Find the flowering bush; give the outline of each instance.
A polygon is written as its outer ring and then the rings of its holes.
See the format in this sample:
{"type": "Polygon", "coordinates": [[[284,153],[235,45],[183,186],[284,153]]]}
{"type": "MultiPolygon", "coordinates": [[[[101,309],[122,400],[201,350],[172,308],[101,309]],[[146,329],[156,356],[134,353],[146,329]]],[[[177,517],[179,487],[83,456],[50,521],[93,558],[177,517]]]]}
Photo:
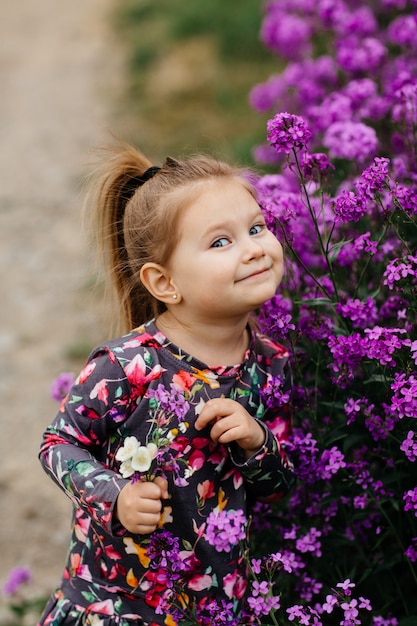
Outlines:
{"type": "Polygon", "coordinates": [[[280,165],[279,173],[261,177],[256,187],[268,224],[286,246],[287,270],[280,294],[262,308],[260,319],[263,330],[292,347],[295,425],[292,448],[299,484],[285,505],[270,508],[260,504],[252,526],[259,531],[253,549],[262,555],[279,551],[289,564],[279,575],[276,590],[280,595],[279,623],[326,624],[389,626],[417,624],[417,480],[414,464],[417,457],[417,27],[416,0],[382,0],[379,4],[352,0],[280,0],[267,3],[261,35],[266,44],[287,62],[282,72],[252,90],[251,101],[256,110],[273,113],[267,125],[268,145],[256,148],[257,160],[280,165]],[[360,618],[356,611],[365,600],[350,601],[351,612],[347,617],[328,610],[334,600],[323,601],[329,588],[336,589],[339,580],[353,580],[360,598],[369,598],[371,609],[360,618]],[[301,617],[285,611],[298,597],[301,617]]]}

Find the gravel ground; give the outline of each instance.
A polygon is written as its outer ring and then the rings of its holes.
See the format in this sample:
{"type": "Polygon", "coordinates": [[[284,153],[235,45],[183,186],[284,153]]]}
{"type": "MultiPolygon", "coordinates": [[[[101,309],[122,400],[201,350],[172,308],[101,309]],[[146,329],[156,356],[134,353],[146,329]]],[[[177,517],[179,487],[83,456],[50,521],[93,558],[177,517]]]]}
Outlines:
{"type": "MultiPolygon", "coordinates": [[[[1,291],[5,299],[0,309],[0,392],[2,411],[0,422],[0,586],[4,583],[10,568],[19,565],[28,565],[33,572],[33,584],[27,589],[30,594],[49,593],[59,579],[64,563],[69,533],[70,504],[43,472],[37,458],[42,432],[57,410],[57,404],[49,398],[49,388],[53,379],[68,367],[67,349],[79,345],[93,346],[104,338],[97,303],[90,291],[91,267],[87,244],[80,225],[81,185],[93,147],[109,140],[109,130],[115,130],[115,113],[123,79],[123,55],[112,31],[109,13],[116,6],[116,0],[73,0],[64,4],[52,0],[0,2],[0,131],[2,140],[0,154],[0,243],[1,291]]],[[[0,594],[0,623],[6,623],[5,610],[0,594]]]]}

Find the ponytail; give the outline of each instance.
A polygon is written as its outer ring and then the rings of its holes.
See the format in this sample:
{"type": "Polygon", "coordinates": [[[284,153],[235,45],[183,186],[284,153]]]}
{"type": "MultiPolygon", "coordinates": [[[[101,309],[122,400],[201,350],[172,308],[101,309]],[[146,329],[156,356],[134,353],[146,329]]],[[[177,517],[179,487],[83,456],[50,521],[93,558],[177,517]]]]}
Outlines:
{"type": "Polygon", "coordinates": [[[135,307],[145,308],[147,313],[151,315],[152,309],[151,297],[134,278],[130,265],[124,235],[124,218],[127,204],[143,180],[143,175],[151,166],[150,161],[130,145],[122,143],[121,149],[103,148],[103,158],[91,173],[88,182],[86,205],[89,214],[91,229],[104,271],[106,295],[117,294],[117,310],[112,320],[112,331],[124,332],[135,326],[135,307]]]}

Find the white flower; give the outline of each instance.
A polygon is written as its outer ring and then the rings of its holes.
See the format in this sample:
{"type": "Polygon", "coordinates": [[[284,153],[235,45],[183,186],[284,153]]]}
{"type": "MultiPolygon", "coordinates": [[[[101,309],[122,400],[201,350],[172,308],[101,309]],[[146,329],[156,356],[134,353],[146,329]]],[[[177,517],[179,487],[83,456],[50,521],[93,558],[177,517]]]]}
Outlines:
{"type": "MultiPolygon", "coordinates": [[[[149,470],[151,466],[154,457],[152,451],[146,446],[139,446],[136,450],[131,460],[131,464],[134,470],[138,472],[145,472],[149,470]]],[[[154,444],[147,444],[150,445],[154,446],[154,444]]]]}
{"type": "Polygon", "coordinates": [[[128,460],[132,458],[140,445],[140,442],[133,436],[129,436],[124,441],[124,445],[117,451],[116,456],[116,460],[123,462],[128,460]]]}
{"type": "Polygon", "coordinates": [[[156,458],[158,449],[157,445],[151,442],[146,445],[152,456],[152,458],[156,458]]]}
{"type": "Polygon", "coordinates": [[[128,478],[132,476],[134,474],[135,470],[132,466],[132,461],[131,459],[127,459],[127,460],[122,462],[121,466],[119,471],[123,478],[128,478]]]}

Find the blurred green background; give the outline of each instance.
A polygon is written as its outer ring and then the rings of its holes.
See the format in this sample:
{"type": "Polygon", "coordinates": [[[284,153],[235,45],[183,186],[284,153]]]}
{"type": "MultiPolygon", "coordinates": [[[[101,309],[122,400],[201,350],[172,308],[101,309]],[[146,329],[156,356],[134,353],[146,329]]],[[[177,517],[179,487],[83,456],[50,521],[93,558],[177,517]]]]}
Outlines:
{"type": "Polygon", "coordinates": [[[204,2],[185,0],[161,0],[157,3],[138,0],[122,0],[114,16],[116,31],[126,47],[128,60],[128,88],[123,105],[123,116],[132,141],[155,160],[163,160],[167,154],[176,155],[206,151],[216,156],[246,164],[252,164],[252,147],[265,140],[266,118],[253,111],[248,103],[248,95],[251,88],[277,70],[277,59],[265,49],[259,38],[263,3],[252,0],[212,0],[204,2]]]}

